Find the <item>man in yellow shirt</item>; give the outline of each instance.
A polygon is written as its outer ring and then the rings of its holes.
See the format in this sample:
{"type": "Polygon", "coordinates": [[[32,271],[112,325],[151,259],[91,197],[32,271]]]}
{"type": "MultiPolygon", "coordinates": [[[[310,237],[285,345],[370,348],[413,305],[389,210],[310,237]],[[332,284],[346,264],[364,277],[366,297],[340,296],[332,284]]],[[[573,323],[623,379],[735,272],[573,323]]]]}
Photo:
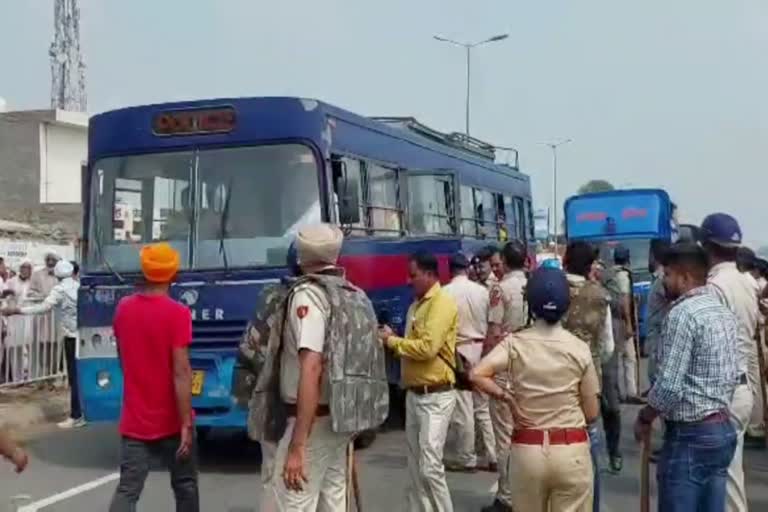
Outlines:
{"type": "Polygon", "coordinates": [[[396,337],[389,326],[381,326],[379,334],[382,343],[402,359],[402,383],[406,391],[406,432],[408,447],[408,467],[410,479],[406,495],[408,511],[429,510],[436,512],[452,512],[453,508],[443,463],[443,453],[448,427],[456,402],[454,365],[458,317],[458,308],[453,298],[441,289],[438,279],[438,264],[434,254],[418,253],[411,257],[409,268],[410,279],[416,299],[409,309],[405,337],[396,337]]]}

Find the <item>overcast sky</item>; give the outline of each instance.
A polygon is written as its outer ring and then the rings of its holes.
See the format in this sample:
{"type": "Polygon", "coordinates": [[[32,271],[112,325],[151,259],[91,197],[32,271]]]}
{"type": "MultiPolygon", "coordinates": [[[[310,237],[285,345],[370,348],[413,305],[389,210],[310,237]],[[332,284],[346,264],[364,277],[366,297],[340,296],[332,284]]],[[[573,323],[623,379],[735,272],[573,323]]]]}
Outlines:
{"type": "MultiPolygon", "coordinates": [[[[510,39],[476,49],[473,55],[472,134],[499,145],[519,147],[523,170],[532,176],[536,207],[549,207],[552,195],[550,153],[539,142],[569,137],[575,141],[560,150],[559,194],[562,200],[591,178],[604,178],[619,186],[665,187],[680,206],[682,221],[699,223],[706,213],[725,210],[740,219],[748,242],[768,244],[768,215],[763,199],[768,189],[766,166],[768,127],[768,3],[763,0],[525,0],[282,0],[81,0],[82,41],[87,67],[89,110],[93,113],[122,106],[172,100],[231,96],[294,95],[313,97],[368,115],[411,115],[441,131],[461,131],[464,125],[465,64],[463,50],[432,40],[434,34],[472,41],[508,31],[510,39]]],[[[51,80],[47,52],[53,32],[53,0],[0,0],[0,92],[11,110],[47,107],[51,80]]]]}

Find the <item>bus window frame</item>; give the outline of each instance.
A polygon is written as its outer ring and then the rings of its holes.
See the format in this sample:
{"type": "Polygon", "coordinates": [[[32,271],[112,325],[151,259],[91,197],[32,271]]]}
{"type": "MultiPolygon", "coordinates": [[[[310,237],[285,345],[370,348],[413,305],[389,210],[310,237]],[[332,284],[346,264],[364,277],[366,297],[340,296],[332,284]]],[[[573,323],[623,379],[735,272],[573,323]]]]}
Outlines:
{"type": "Polygon", "coordinates": [[[403,207],[402,192],[404,188],[402,182],[402,177],[407,171],[402,166],[389,162],[385,162],[368,158],[362,158],[361,161],[362,188],[363,196],[361,203],[366,215],[366,231],[369,236],[379,236],[385,238],[391,238],[405,235],[405,212],[403,207]],[[377,205],[371,204],[370,169],[372,165],[394,172],[395,177],[394,181],[395,185],[395,207],[377,205]],[[396,212],[398,216],[399,229],[391,229],[374,227],[372,214],[374,210],[385,212],[396,212]]]}
{"type": "Polygon", "coordinates": [[[405,194],[407,198],[405,212],[405,217],[407,221],[406,228],[408,234],[416,237],[429,236],[456,236],[460,231],[458,219],[458,209],[460,196],[457,184],[458,182],[456,171],[449,169],[437,169],[433,170],[407,170],[404,172],[405,180],[405,194]],[[447,219],[450,230],[448,233],[437,233],[433,232],[415,233],[411,230],[411,194],[410,178],[424,177],[430,177],[434,178],[433,183],[443,183],[448,182],[451,188],[450,192],[451,204],[446,204],[447,215],[434,214],[424,213],[426,217],[432,218],[447,219]]]}

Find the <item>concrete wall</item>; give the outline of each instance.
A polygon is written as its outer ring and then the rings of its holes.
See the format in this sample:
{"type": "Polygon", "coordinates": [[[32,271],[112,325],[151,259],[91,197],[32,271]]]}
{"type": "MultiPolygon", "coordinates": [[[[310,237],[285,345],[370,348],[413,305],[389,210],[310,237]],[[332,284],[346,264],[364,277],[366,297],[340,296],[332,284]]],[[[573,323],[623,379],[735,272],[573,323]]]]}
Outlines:
{"type": "Polygon", "coordinates": [[[49,124],[40,124],[40,155],[41,159],[39,199],[40,203],[81,203],[81,164],[87,157],[87,133],[81,128],[49,124]]]}
{"type": "Polygon", "coordinates": [[[81,185],[81,162],[87,158],[87,127],[73,124],[80,119],[67,119],[65,113],[54,111],[28,111],[0,114],[0,218],[29,224],[41,227],[46,231],[63,231],[68,237],[75,240],[80,234],[82,224],[81,185]]]}
{"type": "Polygon", "coordinates": [[[4,212],[27,209],[39,202],[40,151],[38,121],[23,118],[10,114],[0,115],[0,207],[4,211],[3,218],[9,218],[4,212]]]}

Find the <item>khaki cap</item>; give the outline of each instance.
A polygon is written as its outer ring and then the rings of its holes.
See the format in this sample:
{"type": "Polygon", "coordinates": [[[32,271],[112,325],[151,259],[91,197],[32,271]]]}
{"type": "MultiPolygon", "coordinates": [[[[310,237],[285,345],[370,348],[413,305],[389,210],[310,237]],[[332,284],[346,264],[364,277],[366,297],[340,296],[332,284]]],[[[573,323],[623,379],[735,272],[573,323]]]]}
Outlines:
{"type": "Polygon", "coordinates": [[[299,265],[303,268],[312,267],[310,268],[336,266],[343,241],[343,234],[337,226],[323,223],[310,225],[301,228],[298,233],[297,240],[297,249],[299,265]]]}

